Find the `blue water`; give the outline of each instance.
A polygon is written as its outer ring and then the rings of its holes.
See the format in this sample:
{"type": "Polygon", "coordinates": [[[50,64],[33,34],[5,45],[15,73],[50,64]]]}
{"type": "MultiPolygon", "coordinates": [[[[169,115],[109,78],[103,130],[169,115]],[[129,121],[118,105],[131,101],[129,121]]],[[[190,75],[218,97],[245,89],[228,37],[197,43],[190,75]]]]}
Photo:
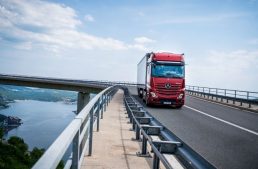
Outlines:
{"type": "Polygon", "coordinates": [[[4,137],[8,138],[11,136],[18,136],[24,139],[24,141],[28,144],[30,151],[34,147],[43,148],[47,149],[54,141],[58,136],[72,120],[76,115],[72,112],[76,109],[76,105],[68,105],[61,102],[47,102],[31,100],[19,100],[14,103],[11,103],[9,108],[0,110],[0,114],[12,116],[16,116],[22,119],[23,124],[17,128],[16,128],[8,132],[8,134],[4,137]]]}

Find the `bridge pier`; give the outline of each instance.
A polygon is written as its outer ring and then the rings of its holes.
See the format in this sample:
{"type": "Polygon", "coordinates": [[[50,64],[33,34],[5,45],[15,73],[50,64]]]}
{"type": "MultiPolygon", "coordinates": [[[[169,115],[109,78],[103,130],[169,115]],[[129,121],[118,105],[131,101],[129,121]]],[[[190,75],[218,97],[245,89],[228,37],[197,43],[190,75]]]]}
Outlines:
{"type": "Polygon", "coordinates": [[[87,104],[90,100],[90,93],[82,92],[78,92],[77,103],[77,114],[79,114],[79,113],[87,104]]]}

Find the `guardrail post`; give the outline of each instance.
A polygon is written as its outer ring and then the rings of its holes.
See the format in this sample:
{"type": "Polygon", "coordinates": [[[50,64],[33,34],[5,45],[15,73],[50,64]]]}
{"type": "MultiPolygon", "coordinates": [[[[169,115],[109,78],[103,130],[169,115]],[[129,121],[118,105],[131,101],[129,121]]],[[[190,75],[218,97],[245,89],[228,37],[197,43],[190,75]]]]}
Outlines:
{"type": "Polygon", "coordinates": [[[218,100],[218,89],[216,87],[216,100],[218,100]]]}
{"type": "MultiPolygon", "coordinates": [[[[247,94],[247,100],[249,100],[250,93],[248,91],[247,94]]],[[[251,103],[249,101],[248,107],[251,108],[251,103]]]]}
{"type": "Polygon", "coordinates": [[[101,97],[101,105],[100,103],[101,109],[101,119],[103,119],[103,113],[104,105],[103,94],[101,97]]]}
{"type": "MultiPolygon", "coordinates": [[[[234,98],[237,98],[236,97],[236,90],[234,90],[234,98]]],[[[235,99],[233,100],[233,104],[235,104],[235,99]]]]}
{"type": "MultiPolygon", "coordinates": [[[[249,100],[249,92],[247,92],[247,100],[249,100]]],[[[251,108],[251,103],[250,104],[249,102],[248,107],[251,108]]]]}
{"type": "Polygon", "coordinates": [[[139,140],[140,140],[140,128],[136,123],[135,128],[136,138],[134,139],[139,140]]]}
{"type": "Polygon", "coordinates": [[[107,102],[106,102],[108,106],[109,102],[109,91],[106,96],[107,98],[107,102]]]}
{"type": "Polygon", "coordinates": [[[157,153],[154,153],[153,164],[153,169],[159,169],[160,163],[160,161],[157,155],[155,154],[157,153]]]}
{"type": "Polygon", "coordinates": [[[104,107],[104,111],[106,111],[106,103],[107,101],[106,94],[102,95],[104,96],[104,103],[103,101],[104,107]]]}
{"type": "Polygon", "coordinates": [[[99,131],[99,127],[100,115],[100,99],[98,99],[97,104],[97,113],[96,111],[97,117],[97,133],[99,131]]]}
{"type": "MultiPolygon", "coordinates": [[[[142,148],[141,152],[138,153],[138,156],[149,156],[149,153],[147,153],[147,139],[143,133],[142,135],[142,148]]],[[[146,129],[143,128],[142,131],[143,129],[146,133],[146,129]]]]}
{"type": "Polygon", "coordinates": [[[142,136],[142,148],[141,152],[140,152],[136,155],[141,156],[148,156],[149,154],[147,152],[147,138],[144,137],[146,136],[142,136]]]}
{"type": "Polygon", "coordinates": [[[133,120],[133,117],[131,112],[130,115],[128,113],[129,119],[129,123],[132,123],[132,129],[135,130],[135,126],[136,126],[135,120],[133,120]]]}
{"type": "Polygon", "coordinates": [[[94,109],[93,107],[90,111],[90,122],[89,137],[89,150],[88,155],[91,156],[92,154],[92,147],[93,133],[93,129],[94,115],[93,116],[94,111],[93,113],[94,109]]]}
{"type": "Polygon", "coordinates": [[[79,169],[79,146],[80,148],[79,143],[79,129],[75,136],[73,140],[73,151],[72,160],[72,164],[71,168],[74,169],[79,169]]]}

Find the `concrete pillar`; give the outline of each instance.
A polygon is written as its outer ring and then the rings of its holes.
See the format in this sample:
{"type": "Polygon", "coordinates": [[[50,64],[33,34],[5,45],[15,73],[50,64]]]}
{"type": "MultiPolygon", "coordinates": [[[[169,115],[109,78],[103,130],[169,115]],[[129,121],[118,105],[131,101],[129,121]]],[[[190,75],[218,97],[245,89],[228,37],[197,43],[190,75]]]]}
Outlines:
{"type": "Polygon", "coordinates": [[[90,93],[80,92],[78,92],[77,103],[77,114],[85,107],[90,100],[90,93]]]}

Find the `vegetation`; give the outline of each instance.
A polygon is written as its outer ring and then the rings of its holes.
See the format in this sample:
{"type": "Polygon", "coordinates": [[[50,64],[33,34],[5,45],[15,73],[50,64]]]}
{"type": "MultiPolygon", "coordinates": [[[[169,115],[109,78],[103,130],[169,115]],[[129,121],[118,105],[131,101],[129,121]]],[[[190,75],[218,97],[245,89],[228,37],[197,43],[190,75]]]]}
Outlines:
{"type": "MultiPolygon", "coordinates": [[[[3,142],[2,139],[3,134],[1,135],[0,150],[0,169],[27,169],[32,168],[32,167],[43,154],[45,150],[44,149],[40,149],[35,147],[32,151],[28,151],[28,146],[24,141],[23,139],[15,136],[9,138],[7,142],[3,142]]],[[[60,169],[64,167],[63,161],[61,161],[58,166],[57,168],[60,169]]]]}
{"type": "Polygon", "coordinates": [[[4,131],[3,128],[0,127],[0,142],[2,142],[2,139],[4,135],[4,131]]]}
{"type": "Polygon", "coordinates": [[[0,114],[0,122],[4,121],[7,117],[4,115],[0,114]]]}

